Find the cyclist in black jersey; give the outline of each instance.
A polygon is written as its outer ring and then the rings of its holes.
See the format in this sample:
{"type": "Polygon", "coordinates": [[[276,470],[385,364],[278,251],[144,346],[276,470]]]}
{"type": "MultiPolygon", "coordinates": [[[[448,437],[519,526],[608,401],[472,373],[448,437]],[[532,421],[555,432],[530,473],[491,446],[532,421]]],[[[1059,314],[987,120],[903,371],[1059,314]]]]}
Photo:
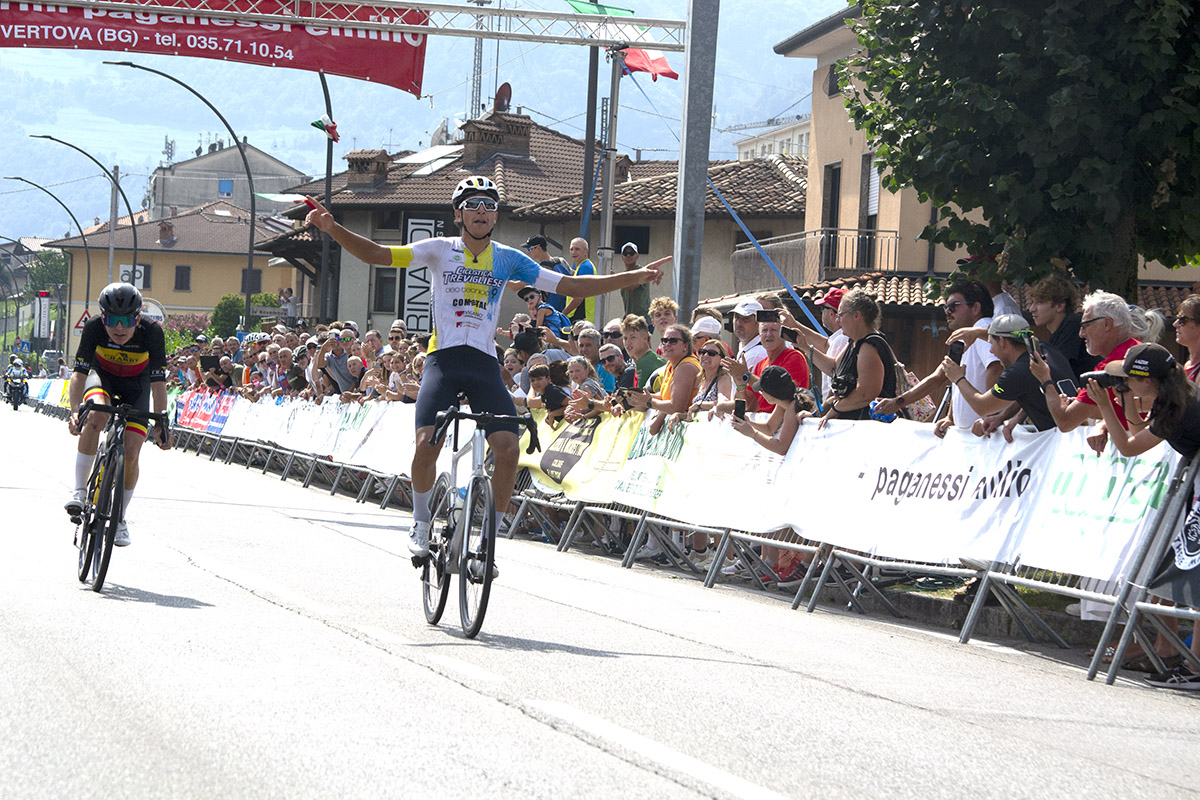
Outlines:
{"type": "MultiPolygon", "coordinates": [[[[74,493],[64,507],[73,518],[81,513],[86,484],[98,446],[100,436],[108,420],[108,414],[90,413],[82,429],[77,418],[80,405],[88,399],[104,405],[128,404],[142,411],[149,411],[152,397],[155,413],[165,412],[167,406],[165,337],[162,328],[155,322],[141,316],[142,298],[136,287],[126,283],[112,283],[103,289],[99,298],[101,312],[84,325],[68,390],[71,413],[67,421],[71,435],[79,437],[75,469],[74,493]]],[[[125,432],[125,478],[123,510],[127,510],[138,479],[139,454],[148,431],[144,425],[130,421],[125,432]]],[[[127,526],[123,518],[114,537],[114,545],[124,546],[130,543],[127,526]]],[[[169,449],[171,445],[170,431],[166,430],[155,441],[161,449],[169,449]]]]}

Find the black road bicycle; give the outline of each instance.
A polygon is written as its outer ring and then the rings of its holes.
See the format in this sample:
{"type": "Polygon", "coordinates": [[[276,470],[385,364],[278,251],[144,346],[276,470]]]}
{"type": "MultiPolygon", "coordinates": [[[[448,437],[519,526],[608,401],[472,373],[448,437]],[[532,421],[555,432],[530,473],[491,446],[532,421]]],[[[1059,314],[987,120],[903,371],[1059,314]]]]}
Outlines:
{"type": "Polygon", "coordinates": [[[464,412],[456,405],[437,413],[432,443],[439,447],[449,425],[455,426],[450,442],[453,454],[449,472],[438,475],[430,496],[432,517],[428,557],[413,557],[413,565],[421,569],[423,607],[427,622],[435,626],[440,620],[448,598],[450,574],[456,572],[459,576],[460,617],[463,633],[473,639],[481,629],[488,603],[493,575],[496,537],[492,481],[485,467],[485,427],[492,423],[516,423],[530,430],[529,454],[541,449],[533,417],[464,412]],[[459,448],[459,420],[473,420],[476,426],[470,442],[459,448]],[[472,471],[464,487],[459,487],[457,463],[468,455],[472,456],[472,471]]]}
{"type": "Polygon", "coordinates": [[[82,510],[72,521],[77,525],[75,543],[79,550],[77,575],[80,582],[89,582],[94,593],[102,590],[110,560],[116,531],[123,517],[125,452],[124,435],[128,422],[155,423],[157,435],[165,442],[169,425],[167,414],[143,412],[125,404],[114,407],[87,401],[79,408],[78,423],[81,429],[88,414],[93,412],[110,414],[105,436],[99,446],[87,485],[82,510]]]}

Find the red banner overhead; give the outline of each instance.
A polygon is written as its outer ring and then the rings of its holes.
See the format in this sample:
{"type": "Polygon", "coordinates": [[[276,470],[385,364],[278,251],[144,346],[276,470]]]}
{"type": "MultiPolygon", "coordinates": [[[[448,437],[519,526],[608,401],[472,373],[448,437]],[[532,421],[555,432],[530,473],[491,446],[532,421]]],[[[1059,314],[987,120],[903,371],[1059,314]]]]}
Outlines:
{"type": "Polygon", "coordinates": [[[23,47],[98,50],[190,56],[323,72],[390,85],[419,96],[422,83],[426,35],[355,28],[354,21],[424,25],[428,21],[424,12],[361,6],[324,26],[291,24],[294,15],[283,12],[284,3],[228,0],[221,5],[233,18],[217,19],[188,14],[201,7],[212,8],[202,0],[193,0],[195,9],[175,0],[176,13],[164,14],[69,6],[0,2],[0,47],[23,47]],[[238,12],[253,14],[255,18],[237,19],[238,12]]]}

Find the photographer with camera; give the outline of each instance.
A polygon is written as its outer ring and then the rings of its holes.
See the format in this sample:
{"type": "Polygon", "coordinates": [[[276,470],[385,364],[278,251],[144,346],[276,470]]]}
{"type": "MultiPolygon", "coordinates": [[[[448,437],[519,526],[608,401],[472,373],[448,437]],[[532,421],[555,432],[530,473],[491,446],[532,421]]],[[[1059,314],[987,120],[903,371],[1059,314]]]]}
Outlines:
{"type": "MultiPolygon", "coordinates": [[[[1195,386],[1169,352],[1158,344],[1140,344],[1130,348],[1122,361],[1110,361],[1101,373],[1090,373],[1085,388],[1107,426],[1108,436],[1119,453],[1129,459],[1141,455],[1164,441],[1185,459],[1195,458],[1200,449],[1200,397],[1195,386]],[[1103,387],[1102,376],[1120,383],[1119,391],[1126,399],[1127,413],[1145,425],[1132,434],[1123,427],[1110,397],[1111,389],[1103,387]]],[[[1178,604],[1195,607],[1200,605],[1200,488],[1193,486],[1191,507],[1184,523],[1172,538],[1171,547],[1149,585],[1152,594],[1178,604]]],[[[1147,679],[1152,685],[1168,688],[1200,690],[1200,673],[1185,662],[1147,679]]],[[[1194,625],[1191,649],[1193,655],[1200,659],[1200,624],[1199,620],[1194,625]]]]}
{"type": "MultiPolygon", "coordinates": [[[[1136,306],[1130,306],[1121,296],[1098,290],[1085,297],[1079,335],[1084,339],[1088,354],[1101,357],[1096,370],[1103,370],[1109,363],[1122,361],[1130,349],[1145,341],[1156,342],[1161,334],[1164,324],[1163,314],[1157,311],[1148,312],[1136,306]]],[[[1031,356],[1031,370],[1043,390],[1048,408],[1058,429],[1066,433],[1102,415],[1084,385],[1072,399],[1062,395],[1052,379],[1051,369],[1038,353],[1031,356]]],[[[1113,387],[1107,387],[1109,399],[1115,406],[1116,418],[1124,428],[1128,428],[1124,407],[1118,403],[1113,387]]],[[[1092,372],[1080,377],[1085,381],[1092,372]]],[[[1103,436],[1102,430],[1096,436],[1103,436]]]]}
{"type": "Polygon", "coordinates": [[[1031,353],[1036,350],[1049,366],[1052,380],[1066,390],[1073,386],[1073,372],[1067,359],[1054,348],[1041,348],[1023,316],[1014,314],[995,317],[987,330],[991,353],[998,358],[1004,369],[995,384],[981,392],[967,379],[965,368],[948,357],[944,359],[940,367],[948,379],[956,385],[968,405],[981,417],[973,424],[972,431],[976,436],[987,436],[1006,420],[1022,409],[1030,422],[1040,431],[1054,428],[1054,421],[1048,409],[1037,379],[1030,370],[1031,353]]]}

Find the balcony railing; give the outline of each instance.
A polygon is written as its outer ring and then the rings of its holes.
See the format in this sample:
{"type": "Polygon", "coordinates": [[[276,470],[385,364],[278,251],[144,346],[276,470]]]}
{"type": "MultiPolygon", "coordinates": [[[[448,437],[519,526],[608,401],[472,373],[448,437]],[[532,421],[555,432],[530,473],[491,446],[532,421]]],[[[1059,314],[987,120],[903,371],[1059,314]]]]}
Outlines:
{"type": "MultiPolygon", "coordinates": [[[[896,272],[898,262],[898,231],[822,228],[761,240],[760,244],[791,285],[805,285],[872,272],[896,272]]],[[[740,294],[779,286],[780,281],[751,242],[737,246],[731,258],[735,291],[740,294]]]]}

